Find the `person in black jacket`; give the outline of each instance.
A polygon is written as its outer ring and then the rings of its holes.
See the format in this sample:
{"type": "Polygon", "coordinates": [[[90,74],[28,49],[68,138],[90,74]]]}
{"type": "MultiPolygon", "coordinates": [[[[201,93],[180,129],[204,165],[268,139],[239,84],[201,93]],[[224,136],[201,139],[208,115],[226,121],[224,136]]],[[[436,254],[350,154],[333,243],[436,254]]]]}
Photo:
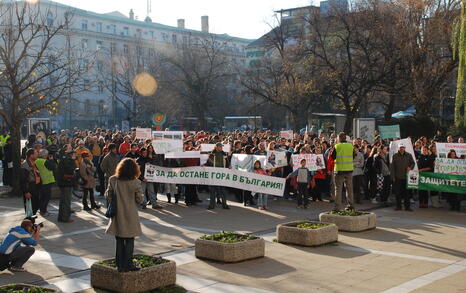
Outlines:
{"type": "MultiPolygon", "coordinates": [[[[422,146],[421,151],[421,153],[418,158],[417,165],[418,163],[419,172],[433,172],[434,168],[435,158],[432,157],[429,150],[428,146],[422,146]]],[[[419,207],[422,208],[427,208],[428,206],[428,201],[429,195],[428,191],[424,190],[419,190],[419,207]]]]}
{"type": "Polygon", "coordinates": [[[161,209],[162,207],[157,204],[155,184],[152,182],[148,182],[145,176],[145,170],[147,164],[153,164],[154,159],[148,156],[148,150],[145,148],[141,148],[140,153],[140,157],[136,161],[140,168],[141,173],[139,178],[140,182],[141,180],[142,190],[144,194],[144,198],[143,202],[141,206],[144,210],[146,207],[149,200],[153,209],[161,209]]]}
{"type": "Polygon", "coordinates": [[[11,186],[12,184],[13,161],[13,156],[12,141],[11,137],[9,138],[8,138],[4,147],[4,152],[3,163],[4,161],[3,168],[3,173],[4,171],[3,178],[3,184],[6,186],[11,186]]]}
{"type": "Polygon", "coordinates": [[[378,195],[382,204],[387,206],[387,201],[390,191],[391,182],[389,162],[388,155],[388,146],[382,146],[378,147],[373,147],[377,153],[373,156],[373,169],[376,175],[376,195],[378,195]]]}
{"type": "Polygon", "coordinates": [[[71,213],[71,196],[72,188],[74,184],[74,172],[77,167],[76,162],[76,156],[71,145],[72,144],[65,144],[59,156],[59,163],[57,169],[57,183],[60,189],[60,199],[59,206],[58,221],[68,223],[74,222],[74,220],[70,219],[71,213]]]}

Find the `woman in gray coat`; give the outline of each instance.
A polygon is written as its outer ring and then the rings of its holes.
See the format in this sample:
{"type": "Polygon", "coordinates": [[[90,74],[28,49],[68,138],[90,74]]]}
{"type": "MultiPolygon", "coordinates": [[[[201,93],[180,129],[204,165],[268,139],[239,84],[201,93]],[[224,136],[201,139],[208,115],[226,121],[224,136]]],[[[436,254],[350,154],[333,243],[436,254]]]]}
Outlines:
{"type": "Polygon", "coordinates": [[[89,211],[93,209],[100,209],[100,205],[95,202],[94,193],[94,189],[96,186],[96,181],[94,176],[96,169],[93,164],[93,163],[89,158],[89,153],[85,152],[81,153],[82,161],[79,166],[80,175],[85,181],[84,185],[82,185],[83,191],[83,199],[82,197],[83,208],[85,211],[89,211]],[[87,199],[89,195],[91,207],[89,207],[87,199]]]}
{"type": "Polygon", "coordinates": [[[138,212],[138,207],[143,201],[143,193],[141,183],[138,179],[140,175],[140,170],[138,165],[134,159],[126,158],[118,164],[115,175],[109,178],[109,183],[106,192],[106,197],[109,203],[114,195],[116,196],[117,206],[117,212],[115,217],[111,218],[106,231],[107,234],[114,235],[116,239],[116,255],[115,259],[117,267],[120,272],[140,270],[132,264],[134,245],[134,238],[142,234],[138,212]]]}

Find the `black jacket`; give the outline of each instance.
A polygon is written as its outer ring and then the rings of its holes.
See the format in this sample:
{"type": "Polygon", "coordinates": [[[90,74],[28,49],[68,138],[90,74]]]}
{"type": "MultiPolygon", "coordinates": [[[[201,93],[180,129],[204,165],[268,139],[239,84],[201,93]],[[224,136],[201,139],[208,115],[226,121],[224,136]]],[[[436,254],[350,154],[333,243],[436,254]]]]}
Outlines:
{"type": "Polygon", "coordinates": [[[77,167],[76,164],[75,160],[71,158],[72,154],[73,153],[69,153],[67,154],[61,154],[56,173],[57,177],[56,179],[59,187],[72,187],[74,184],[74,172],[77,167]]]}

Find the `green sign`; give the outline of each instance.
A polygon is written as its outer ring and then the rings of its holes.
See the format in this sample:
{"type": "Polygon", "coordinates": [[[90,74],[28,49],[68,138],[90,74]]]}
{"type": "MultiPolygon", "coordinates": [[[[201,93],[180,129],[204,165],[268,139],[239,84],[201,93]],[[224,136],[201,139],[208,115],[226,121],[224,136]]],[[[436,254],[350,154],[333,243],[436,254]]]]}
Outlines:
{"type": "Polygon", "coordinates": [[[394,138],[401,138],[400,130],[400,126],[398,125],[383,125],[385,126],[379,125],[378,128],[380,133],[380,137],[383,139],[394,138]]]}
{"type": "Polygon", "coordinates": [[[407,188],[410,189],[428,190],[446,192],[457,193],[462,194],[466,194],[466,176],[458,175],[444,174],[428,172],[424,172],[410,171],[408,173],[407,184],[407,188]]]}

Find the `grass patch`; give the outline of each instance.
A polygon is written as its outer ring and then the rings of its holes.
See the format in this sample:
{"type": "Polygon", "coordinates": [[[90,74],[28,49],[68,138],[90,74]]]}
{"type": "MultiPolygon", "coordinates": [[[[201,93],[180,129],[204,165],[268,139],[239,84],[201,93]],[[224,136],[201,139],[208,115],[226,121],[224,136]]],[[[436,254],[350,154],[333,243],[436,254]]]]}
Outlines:
{"type": "MultiPolygon", "coordinates": [[[[159,257],[155,257],[144,255],[137,255],[133,257],[133,264],[137,267],[142,268],[140,269],[167,263],[170,261],[161,258],[159,257]]],[[[106,260],[100,261],[97,263],[107,266],[112,267],[116,267],[116,263],[114,259],[110,259],[112,260],[106,260]]]]}
{"type": "Polygon", "coordinates": [[[33,286],[27,285],[11,284],[13,285],[0,286],[0,293],[24,293],[26,292],[31,293],[46,293],[55,292],[54,290],[50,289],[33,286]]]}
{"type": "Polygon", "coordinates": [[[231,232],[220,232],[222,233],[218,233],[211,235],[205,235],[200,237],[200,239],[207,240],[215,241],[225,243],[235,243],[250,240],[258,239],[258,237],[248,235],[244,235],[238,234],[231,232]]]}
{"type": "Polygon", "coordinates": [[[173,286],[168,286],[160,287],[156,289],[150,291],[144,292],[147,293],[185,293],[188,291],[182,287],[175,285],[171,285],[173,286]]]}
{"type": "Polygon", "coordinates": [[[344,210],[342,211],[331,211],[327,213],[332,215],[347,216],[359,216],[367,214],[370,214],[366,212],[357,211],[353,210],[347,210],[349,211],[344,210]]]}
{"type": "Polygon", "coordinates": [[[299,222],[296,227],[298,228],[307,229],[318,229],[326,227],[331,225],[333,224],[321,223],[303,222],[299,222]]]}

